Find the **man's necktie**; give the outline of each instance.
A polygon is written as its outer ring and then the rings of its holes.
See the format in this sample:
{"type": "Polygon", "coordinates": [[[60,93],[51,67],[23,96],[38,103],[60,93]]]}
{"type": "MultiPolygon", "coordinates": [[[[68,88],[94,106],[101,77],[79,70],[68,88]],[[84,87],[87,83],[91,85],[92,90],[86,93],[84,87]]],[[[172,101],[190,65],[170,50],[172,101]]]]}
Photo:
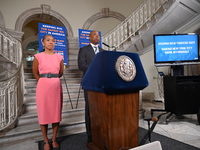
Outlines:
{"type": "Polygon", "coordinates": [[[97,54],[97,50],[98,50],[96,46],[94,46],[94,50],[95,54],[97,54]]]}

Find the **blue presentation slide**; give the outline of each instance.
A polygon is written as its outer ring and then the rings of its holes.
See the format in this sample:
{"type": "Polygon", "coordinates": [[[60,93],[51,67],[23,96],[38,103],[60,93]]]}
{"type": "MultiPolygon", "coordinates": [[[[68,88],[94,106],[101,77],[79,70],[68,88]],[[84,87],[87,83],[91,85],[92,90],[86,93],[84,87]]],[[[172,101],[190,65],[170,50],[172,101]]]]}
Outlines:
{"type": "MultiPolygon", "coordinates": [[[[80,48],[85,46],[89,44],[89,42],[90,44],[89,35],[92,30],[79,29],[78,31],[79,37],[79,46],[80,48]]],[[[100,36],[100,42],[98,44],[101,48],[102,46],[102,40],[101,33],[102,32],[98,31],[100,36]]]]}
{"type": "Polygon", "coordinates": [[[38,31],[39,35],[38,33],[39,45],[39,52],[43,51],[42,39],[44,35],[48,34],[52,35],[55,39],[55,49],[54,47],[55,52],[60,54],[63,55],[64,61],[64,65],[68,65],[68,61],[67,44],[66,31],[67,31],[65,27],[58,26],[47,24],[42,23],[38,23],[38,31]]]}
{"type": "Polygon", "coordinates": [[[188,61],[197,60],[198,58],[198,40],[197,36],[199,35],[165,35],[163,36],[155,36],[155,44],[156,62],[171,61],[188,61]]]}

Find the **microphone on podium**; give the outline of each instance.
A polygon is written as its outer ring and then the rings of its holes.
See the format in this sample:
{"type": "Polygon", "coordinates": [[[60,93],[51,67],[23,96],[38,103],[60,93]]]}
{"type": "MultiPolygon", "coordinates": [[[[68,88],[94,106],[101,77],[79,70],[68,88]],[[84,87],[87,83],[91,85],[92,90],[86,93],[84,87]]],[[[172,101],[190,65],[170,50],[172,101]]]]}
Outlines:
{"type": "Polygon", "coordinates": [[[111,47],[107,44],[103,42],[102,44],[110,48],[111,47]]]}
{"type": "Polygon", "coordinates": [[[107,44],[103,42],[102,43],[102,44],[110,48],[114,48],[113,51],[116,51],[116,47],[114,46],[112,46],[112,47],[107,44]]]}

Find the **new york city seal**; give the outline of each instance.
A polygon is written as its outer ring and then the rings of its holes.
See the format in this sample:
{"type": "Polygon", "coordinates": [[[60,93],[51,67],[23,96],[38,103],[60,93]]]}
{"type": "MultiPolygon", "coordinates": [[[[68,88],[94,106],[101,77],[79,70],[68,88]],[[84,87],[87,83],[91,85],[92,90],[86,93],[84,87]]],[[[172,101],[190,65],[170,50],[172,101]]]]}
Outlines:
{"type": "Polygon", "coordinates": [[[115,65],[115,68],[118,74],[121,78],[122,79],[127,82],[129,82],[133,80],[135,78],[136,74],[136,68],[134,63],[132,59],[129,57],[125,55],[121,55],[123,56],[118,57],[115,65]]]}

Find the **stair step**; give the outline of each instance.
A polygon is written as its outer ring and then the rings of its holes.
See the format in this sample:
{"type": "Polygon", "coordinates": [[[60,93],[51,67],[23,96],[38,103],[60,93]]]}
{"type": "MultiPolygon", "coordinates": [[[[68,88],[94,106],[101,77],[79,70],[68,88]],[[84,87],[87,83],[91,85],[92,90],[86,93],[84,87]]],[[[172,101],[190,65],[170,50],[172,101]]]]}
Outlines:
{"type": "MultiPolygon", "coordinates": [[[[84,108],[85,104],[85,102],[83,98],[81,98],[79,99],[77,101],[77,99],[70,102],[69,100],[67,101],[63,101],[63,110],[69,110],[76,107],[77,104],[79,108],[84,108]]],[[[24,113],[27,112],[32,112],[32,111],[36,112],[37,106],[36,108],[36,103],[34,102],[32,103],[24,103],[23,107],[24,113]]]]}
{"type": "Polygon", "coordinates": [[[146,23],[147,28],[150,29],[156,22],[156,20],[154,19],[151,20],[146,23]]]}
{"type": "Polygon", "coordinates": [[[163,7],[164,11],[165,11],[171,7],[174,2],[173,1],[169,1],[165,3],[164,2],[163,7]]]}
{"type": "MultiPolygon", "coordinates": [[[[31,124],[33,125],[22,126],[15,129],[13,129],[4,136],[5,137],[0,138],[0,145],[3,146],[9,145],[11,144],[18,143],[21,141],[32,139],[36,141],[42,140],[42,135],[39,124],[31,124]]],[[[59,126],[58,137],[61,136],[71,135],[72,134],[85,132],[85,127],[84,118],[76,118],[77,120],[74,119],[74,121],[70,120],[63,120],[59,126]]],[[[51,125],[49,125],[48,136],[50,137],[52,136],[52,132],[51,125]]]]}
{"type": "MultiPolygon", "coordinates": [[[[65,81],[66,81],[67,84],[80,84],[81,82],[81,78],[67,78],[64,80],[62,77],[61,80],[62,84],[65,84],[65,81]]],[[[25,85],[28,86],[32,87],[30,86],[36,86],[37,84],[37,83],[36,79],[25,79],[25,83],[26,81],[25,85]]]]}
{"type": "MultiPolygon", "coordinates": [[[[77,86],[68,85],[70,84],[67,85],[63,84],[62,86],[63,90],[63,94],[68,94],[69,91],[69,94],[76,94],[76,96],[79,92],[82,93],[83,91],[83,90],[80,86],[80,84],[75,85],[77,86]]],[[[36,91],[36,87],[34,86],[30,86],[32,85],[26,86],[25,84],[25,88],[24,93],[26,95],[35,95],[36,91]]]]}
{"type": "MultiPolygon", "coordinates": [[[[32,112],[28,112],[18,118],[19,121],[18,121],[17,125],[19,126],[33,124],[38,124],[38,119],[37,112],[35,111],[30,111],[32,112]]],[[[76,109],[63,109],[62,116],[63,119],[70,119],[71,121],[72,117],[74,120],[74,118],[84,116],[84,107],[76,109]]]]}
{"type": "MultiPolygon", "coordinates": [[[[76,101],[77,99],[85,98],[84,97],[84,92],[82,91],[79,92],[81,93],[76,92],[75,94],[75,92],[71,93],[68,94],[67,92],[63,92],[63,101],[68,101],[69,99],[69,95],[71,100],[76,101]],[[78,98],[78,94],[79,94],[79,98],[78,98]]],[[[24,96],[24,100],[26,103],[30,102],[31,103],[35,102],[36,98],[36,97],[35,93],[28,93],[30,94],[25,94],[24,96]]]]}

